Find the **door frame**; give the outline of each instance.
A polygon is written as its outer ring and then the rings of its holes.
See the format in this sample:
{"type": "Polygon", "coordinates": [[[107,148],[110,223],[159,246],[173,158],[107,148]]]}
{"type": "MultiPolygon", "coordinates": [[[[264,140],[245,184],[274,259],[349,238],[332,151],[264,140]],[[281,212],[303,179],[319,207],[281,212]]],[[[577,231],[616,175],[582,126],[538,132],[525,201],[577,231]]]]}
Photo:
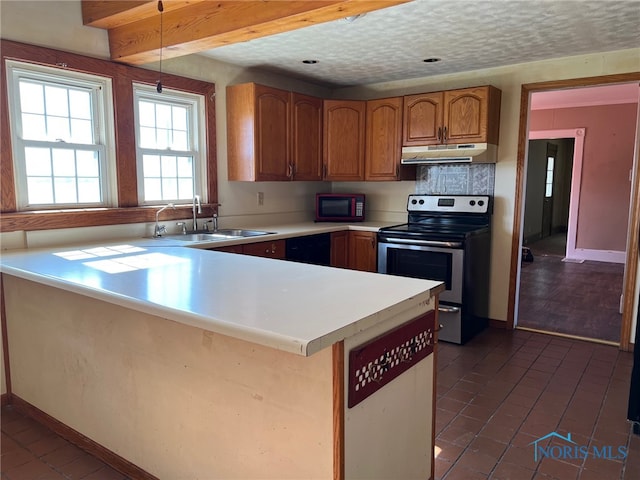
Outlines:
{"type": "MultiPolygon", "coordinates": [[[[574,138],[574,144],[570,200],[565,258],[575,259],[579,258],[576,251],[577,221],[578,209],[580,198],[580,189],[582,173],[582,166],[586,128],[573,128],[571,129],[543,130],[529,132],[528,136],[528,140],[537,140],[567,138],[574,138]]],[[[526,197],[526,189],[522,192],[526,197]]]]}
{"type": "MultiPolygon", "coordinates": [[[[623,83],[640,82],[640,72],[630,73],[523,84],[521,88],[520,116],[517,157],[513,224],[510,269],[510,274],[506,328],[514,329],[516,297],[519,279],[519,264],[521,256],[520,245],[520,239],[522,231],[522,212],[524,197],[525,162],[528,140],[528,130],[531,93],[537,92],[623,83]]],[[[620,342],[620,349],[627,352],[631,346],[630,340],[633,312],[635,304],[635,290],[638,273],[638,243],[640,239],[640,175],[635,174],[637,159],[637,149],[634,158],[634,172],[631,191],[627,256],[625,264],[625,279],[623,292],[624,296],[620,342]]]]}

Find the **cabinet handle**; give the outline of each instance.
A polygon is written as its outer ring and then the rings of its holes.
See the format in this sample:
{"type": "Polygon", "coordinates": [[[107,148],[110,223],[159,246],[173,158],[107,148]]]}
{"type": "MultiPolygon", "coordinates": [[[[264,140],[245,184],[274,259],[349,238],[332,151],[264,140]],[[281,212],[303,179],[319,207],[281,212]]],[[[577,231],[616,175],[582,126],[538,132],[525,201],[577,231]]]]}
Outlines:
{"type": "Polygon", "coordinates": [[[396,165],[396,170],[395,174],[396,178],[399,178],[400,174],[400,166],[398,165],[396,165]]]}
{"type": "Polygon", "coordinates": [[[287,176],[290,178],[294,177],[293,176],[293,164],[289,163],[288,167],[288,171],[287,176]]]}
{"type": "Polygon", "coordinates": [[[323,179],[326,179],[327,175],[327,166],[325,163],[323,166],[323,179]]]}
{"type": "Polygon", "coordinates": [[[437,138],[437,139],[440,143],[442,140],[442,127],[438,127],[437,138]]]}
{"type": "Polygon", "coordinates": [[[443,139],[443,143],[447,143],[447,126],[444,127],[443,139]]]}

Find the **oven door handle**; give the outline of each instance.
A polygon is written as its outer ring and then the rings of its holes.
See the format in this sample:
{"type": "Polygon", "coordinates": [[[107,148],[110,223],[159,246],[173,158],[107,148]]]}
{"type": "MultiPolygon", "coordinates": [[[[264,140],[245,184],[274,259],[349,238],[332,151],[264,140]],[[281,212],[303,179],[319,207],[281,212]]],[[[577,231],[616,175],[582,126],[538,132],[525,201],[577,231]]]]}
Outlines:
{"type": "Polygon", "coordinates": [[[439,305],[438,307],[438,311],[444,313],[457,313],[461,311],[460,307],[455,307],[443,305],[439,305]]]}
{"type": "Polygon", "coordinates": [[[379,236],[379,241],[385,243],[406,244],[410,245],[427,246],[437,247],[462,248],[462,242],[455,242],[439,241],[431,240],[409,239],[397,238],[389,237],[383,235],[379,236]]]}

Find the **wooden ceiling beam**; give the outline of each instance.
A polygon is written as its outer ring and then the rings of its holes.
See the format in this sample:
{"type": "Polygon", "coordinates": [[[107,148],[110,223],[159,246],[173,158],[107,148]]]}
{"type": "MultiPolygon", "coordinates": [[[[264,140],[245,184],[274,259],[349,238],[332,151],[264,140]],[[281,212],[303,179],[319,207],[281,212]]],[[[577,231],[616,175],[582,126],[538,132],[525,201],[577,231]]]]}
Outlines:
{"type": "MultiPolygon", "coordinates": [[[[166,59],[200,52],[222,46],[284,32],[405,3],[412,0],[228,0],[212,1],[194,0],[188,1],[164,0],[162,18],[162,58],[166,59]]],[[[82,0],[84,24],[108,29],[111,60],[136,65],[150,63],[159,60],[161,42],[160,27],[160,14],[157,8],[157,1],[96,1],[82,0]]]]}

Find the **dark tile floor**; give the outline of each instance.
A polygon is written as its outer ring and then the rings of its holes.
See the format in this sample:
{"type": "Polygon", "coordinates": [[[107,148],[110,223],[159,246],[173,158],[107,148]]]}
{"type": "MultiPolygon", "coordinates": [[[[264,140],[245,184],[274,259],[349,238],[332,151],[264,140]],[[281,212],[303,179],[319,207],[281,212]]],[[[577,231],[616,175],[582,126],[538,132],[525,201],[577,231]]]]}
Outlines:
{"type": "Polygon", "coordinates": [[[619,350],[615,347],[519,330],[511,331],[489,329],[463,346],[439,343],[436,426],[436,478],[444,480],[504,479],[523,480],[576,479],[589,480],[640,479],[640,437],[633,435],[626,415],[633,355],[619,350]],[[569,444],[561,439],[543,440],[537,444],[546,449],[536,461],[533,442],[553,432],[572,439],[577,445],[589,447],[587,458],[571,453],[567,456],[562,453],[569,444]],[[624,448],[629,453],[626,459],[593,458],[593,447],[600,452],[624,448]]]}
{"type": "Polygon", "coordinates": [[[534,256],[534,262],[522,262],[518,315],[518,326],[540,330],[596,339],[617,343],[620,339],[621,319],[619,308],[623,284],[624,264],[589,261],[577,263],[562,262],[563,255],[558,256],[553,253],[557,243],[553,241],[543,242],[531,245],[534,256]]]}
{"type": "MultiPolygon", "coordinates": [[[[584,480],[634,480],[640,478],[640,437],[630,434],[630,424],[625,420],[633,354],[618,351],[615,347],[517,330],[512,332],[489,328],[463,346],[440,342],[437,355],[436,480],[506,479],[521,480],[579,479],[584,480]],[[590,448],[623,447],[629,450],[628,459],[618,460],[601,458],[571,459],[544,458],[536,462],[531,442],[554,431],[590,448]]],[[[20,415],[9,406],[2,409],[1,480],[43,479],[124,480],[123,476],[33,421],[20,415]]],[[[564,447],[563,442],[554,439],[550,445],[545,440],[539,444],[554,453],[550,446],[564,447]]]]}
{"type": "Polygon", "coordinates": [[[1,412],[1,419],[0,468],[1,480],[128,480],[125,476],[120,474],[99,460],[58,436],[53,432],[30,418],[26,417],[15,410],[10,406],[4,406],[1,412]]]}

